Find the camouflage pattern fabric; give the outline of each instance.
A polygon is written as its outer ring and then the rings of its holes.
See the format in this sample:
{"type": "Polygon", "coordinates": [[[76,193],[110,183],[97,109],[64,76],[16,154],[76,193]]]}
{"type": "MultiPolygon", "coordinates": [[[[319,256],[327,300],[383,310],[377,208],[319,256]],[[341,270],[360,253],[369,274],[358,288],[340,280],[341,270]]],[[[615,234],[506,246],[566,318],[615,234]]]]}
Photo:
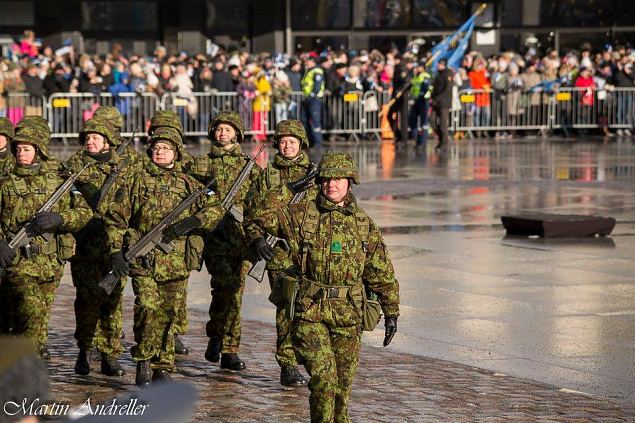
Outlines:
{"type": "Polygon", "coordinates": [[[51,131],[49,126],[49,122],[44,118],[40,116],[25,116],[16,126],[16,132],[24,128],[35,128],[46,135],[45,136],[50,139],[51,131]]]}
{"type": "MultiPolygon", "coordinates": [[[[241,306],[245,280],[250,264],[246,259],[248,252],[248,245],[245,241],[243,226],[227,215],[224,220],[223,226],[205,237],[206,244],[204,255],[206,267],[211,275],[210,285],[212,292],[212,300],[209,311],[210,319],[207,325],[207,337],[222,337],[222,353],[238,352],[241,332],[241,306]]],[[[243,154],[239,144],[235,143],[233,149],[225,150],[213,144],[208,155],[196,158],[190,171],[193,176],[204,183],[216,178],[215,192],[221,200],[225,197],[239,174],[248,161],[248,157],[243,154]]],[[[241,188],[235,200],[234,205],[245,210],[253,196],[252,185],[258,177],[261,171],[258,166],[254,166],[248,179],[241,188]]]]}
{"type": "Polygon", "coordinates": [[[359,184],[360,182],[359,174],[355,163],[351,156],[346,153],[341,153],[327,152],[322,158],[320,162],[320,169],[318,175],[319,178],[350,178],[354,184],[359,184]]]}
{"type": "MultiPolygon", "coordinates": [[[[75,338],[80,349],[90,349],[94,344],[104,355],[118,357],[123,351],[120,339],[122,331],[122,299],[126,278],[122,279],[111,295],[107,295],[98,285],[103,276],[110,271],[109,253],[103,216],[108,206],[103,200],[94,212],[93,219],[80,231],[75,233],[76,243],[76,253],[71,262],[71,273],[76,292],[76,296],[74,305],[76,322],[75,338]]],[[[117,169],[120,173],[114,185],[122,185],[124,179],[134,177],[134,166],[126,164],[111,147],[109,161],[98,160],[86,151],[81,150],[73,154],[63,166],[70,173],[76,173],[87,164],[92,164],[77,179],[75,186],[93,207],[104,183],[111,173],[117,169]]],[[[80,133],[79,144],[85,143],[85,136],[90,133],[98,133],[104,136],[109,144],[114,136],[114,130],[104,121],[94,118],[85,122],[85,126],[80,133]]]]}
{"type": "Polygon", "coordinates": [[[4,117],[0,117],[0,135],[2,135],[6,136],[8,141],[10,141],[15,135],[15,131],[14,127],[12,123],[8,118],[4,117]]]}
{"type": "Polygon", "coordinates": [[[244,134],[245,130],[244,125],[238,113],[233,111],[221,111],[211,120],[208,126],[208,135],[211,140],[214,140],[214,133],[216,126],[222,123],[232,125],[237,132],[237,142],[240,143],[244,140],[244,134]]]}
{"type": "Polygon", "coordinates": [[[357,366],[360,346],[363,291],[365,286],[378,294],[385,316],[397,316],[399,312],[399,292],[392,265],[379,230],[369,217],[358,207],[352,194],[347,195],[344,207],[338,207],[320,194],[315,198],[255,217],[255,222],[268,232],[286,239],[289,243],[294,266],[299,276],[299,290],[295,305],[295,318],[291,332],[298,362],[304,365],[311,377],[309,384],[310,393],[311,421],[328,421],[349,422],[347,408],[353,379],[357,366]],[[333,298],[326,294],[332,292],[331,288],[336,288],[333,298]]]}
{"type": "Polygon", "coordinates": [[[290,136],[294,137],[299,140],[302,149],[309,149],[309,143],[304,126],[302,124],[299,120],[284,120],[277,123],[273,139],[273,147],[277,149],[279,144],[280,139],[286,136],[290,136]]]}
{"type": "MultiPolygon", "coordinates": [[[[151,360],[155,368],[173,369],[174,363],[174,346],[172,336],[174,332],[174,320],[183,302],[180,296],[185,294],[187,287],[186,282],[189,275],[185,259],[186,236],[173,240],[176,247],[171,253],[165,253],[157,249],[153,250],[146,259],[131,264],[131,273],[135,295],[135,338],[137,345],[131,350],[134,360],[151,360]]],[[[104,216],[110,253],[122,250],[125,245],[131,245],[160,221],[168,211],[177,206],[188,194],[201,187],[200,183],[183,173],[180,160],[175,162],[172,168],[161,168],[150,162],[132,181],[125,181],[120,186],[115,185],[109,194],[108,209],[104,216]]],[[[201,196],[180,218],[195,215],[201,220],[203,229],[213,229],[225,213],[215,196],[201,196]]],[[[155,134],[151,140],[152,144],[160,140],[155,134]]]]}
{"type": "Polygon", "coordinates": [[[110,106],[99,106],[93,115],[93,117],[98,119],[107,121],[117,132],[120,132],[124,125],[124,121],[122,115],[116,107],[110,106]]]}
{"type": "MultiPolygon", "coordinates": [[[[37,146],[42,156],[46,157],[49,171],[54,172],[60,172],[62,167],[60,162],[50,154],[49,149],[51,132],[46,119],[38,116],[26,116],[16,125],[15,132],[15,136],[12,141],[12,146],[17,142],[27,142],[37,146]]],[[[5,175],[11,172],[16,163],[12,153],[6,160],[0,161],[0,175],[5,175]]]]}
{"type": "MultiPolygon", "coordinates": [[[[28,258],[19,253],[13,264],[6,269],[5,276],[9,289],[15,296],[16,325],[15,333],[30,336],[43,348],[47,335],[46,326],[48,322],[48,315],[55,289],[61,278],[64,262],[59,259],[57,245],[58,241],[57,236],[51,241],[47,241],[41,236],[37,236],[33,242],[41,252],[28,258]]],[[[11,174],[0,182],[0,235],[8,242],[11,238],[36,212],[63,181],[56,173],[50,173],[46,160],[35,165],[26,167],[16,166],[11,174]]],[[[66,195],[53,207],[52,211],[60,213],[64,221],[59,233],[79,231],[91,218],[93,213],[81,194],[72,192],[66,195]]]]}
{"type": "Polygon", "coordinates": [[[132,281],[133,291],[135,295],[134,312],[134,323],[133,327],[135,344],[131,349],[132,358],[136,361],[151,361],[151,369],[163,369],[171,372],[175,372],[174,323],[178,309],[174,305],[182,302],[181,297],[187,290],[187,279],[180,279],[159,282],[151,276],[133,276],[132,281]]]}
{"type": "Polygon", "coordinates": [[[183,128],[182,123],[179,117],[174,111],[168,110],[157,110],[151,119],[149,128],[147,133],[151,136],[154,134],[155,130],[162,127],[166,127],[175,129],[179,132],[182,137],[183,133],[183,128]]]}
{"type": "MultiPolygon", "coordinates": [[[[244,226],[249,245],[257,238],[267,236],[251,218],[252,213],[263,213],[282,208],[289,204],[294,194],[287,188],[286,183],[305,176],[310,165],[309,159],[305,152],[301,152],[294,160],[287,159],[279,153],[274,157],[273,163],[269,165],[256,181],[254,192],[256,193],[251,206],[247,208],[249,212],[246,217],[244,226]],[[277,173],[277,177],[271,177],[277,173]]],[[[275,356],[278,363],[282,366],[296,366],[296,361],[289,333],[290,323],[285,316],[285,304],[275,300],[281,296],[280,287],[276,281],[275,271],[286,269],[293,264],[288,254],[279,246],[274,246],[275,257],[266,264],[269,271],[269,282],[271,289],[270,301],[276,306],[276,328],[277,338],[276,343],[277,347],[275,356]]],[[[283,122],[293,122],[291,121],[284,121],[278,124],[277,130],[283,122]]]]}

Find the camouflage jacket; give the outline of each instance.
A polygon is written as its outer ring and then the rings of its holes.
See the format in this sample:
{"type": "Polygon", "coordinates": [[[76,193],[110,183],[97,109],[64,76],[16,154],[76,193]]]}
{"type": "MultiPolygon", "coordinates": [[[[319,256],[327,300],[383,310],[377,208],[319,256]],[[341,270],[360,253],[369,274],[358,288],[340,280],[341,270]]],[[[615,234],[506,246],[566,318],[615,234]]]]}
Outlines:
{"type": "MultiPolygon", "coordinates": [[[[180,162],[176,163],[172,169],[163,169],[150,162],[145,167],[143,171],[136,174],[134,178],[123,178],[121,184],[110,190],[106,201],[108,205],[103,217],[105,222],[110,253],[118,251],[134,244],[137,240],[151,229],[193,191],[201,188],[201,184],[182,171],[180,162]]],[[[159,281],[167,281],[187,278],[189,274],[187,267],[185,254],[189,237],[185,236],[173,240],[176,247],[171,253],[165,253],[157,248],[151,252],[147,263],[132,263],[132,274],[148,275],[159,281]]],[[[212,230],[223,216],[224,212],[215,196],[201,195],[188,211],[186,211],[174,222],[191,215],[195,215],[202,221],[202,229],[212,230]]]]}
{"type": "MultiPolygon", "coordinates": [[[[306,153],[302,152],[295,161],[286,159],[280,154],[276,154],[273,163],[269,164],[255,182],[254,197],[250,206],[245,214],[244,228],[247,243],[251,244],[257,238],[265,236],[264,232],[254,221],[255,216],[277,209],[282,208],[289,204],[295,194],[287,187],[286,182],[297,180],[305,176],[310,165],[310,162],[306,153]]],[[[267,263],[267,270],[276,270],[288,268],[292,264],[286,252],[279,246],[275,246],[275,257],[267,263]]]]}
{"type": "Polygon", "coordinates": [[[296,302],[296,310],[300,318],[311,321],[320,321],[328,315],[339,326],[350,326],[360,324],[362,315],[362,290],[366,287],[379,295],[383,311],[386,316],[397,316],[399,312],[399,288],[385,244],[378,228],[362,209],[358,207],[353,196],[349,196],[344,207],[338,207],[320,194],[315,198],[265,214],[256,219],[257,224],[272,234],[287,239],[295,269],[300,281],[300,289],[296,302]],[[325,287],[347,287],[341,291],[349,301],[322,301],[321,293],[325,287]]]}
{"type": "MultiPolygon", "coordinates": [[[[16,166],[11,173],[0,182],[0,235],[8,242],[11,238],[24,224],[28,222],[42,205],[47,201],[63,180],[56,172],[49,172],[48,162],[42,162],[38,166],[26,168],[16,166]]],[[[29,259],[19,254],[12,267],[7,270],[8,275],[24,276],[45,279],[55,278],[61,270],[63,263],[58,252],[62,234],[80,230],[92,218],[92,211],[79,191],[71,191],[60,199],[53,208],[53,212],[60,213],[64,221],[63,226],[53,241],[47,241],[41,236],[36,236],[33,242],[42,253],[34,255],[29,259]]]]}
{"type": "Polygon", "coordinates": [[[80,231],[74,234],[77,241],[77,249],[76,260],[85,258],[93,260],[97,257],[104,262],[108,262],[105,227],[103,223],[103,215],[108,206],[106,202],[107,193],[103,194],[103,199],[100,204],[96,204],[101,192],[102,187],[113,171],[117,170],[119,174],[111,186],[109,192],[116,185],[121,185],[124,178],[129,178],[134,175],[136,163],[134,158],[125,159],[118,156],[113,149],[110,160],[106,161],[99,161],[87,154],[85,150],[79,150],[70,157],[63,165],[66,172],[70,174],[76,174],[87,164],[92,164],[76,180],[75,187],[84,197],[93,210],[93,219],[80,231]]]}
{"type": "MultiPolygon", "coordinates": [[[[215,177],[216,182],[213,188],[221,202],[228,193],[237,177],[248,162],[249,157],[243,154],[239,144],[235,144],[234,148],[228,151],[213,145],[208,155],[195,157],[189,173],[200,181],[206,184],[215,177]]],[[[246,249],[245,236],[242,224],[227,216],[224,226],[225,236],[221,236],[217,233],[209,234],[206,238],[206,256],[231,254],[235,256],[242,256],[246,249]]],[[[239,209],[244,210],[253,197],[254,184],[261,172],[260,167],[256,165],[252,169],[249,177],[242,186],[233,204],[239,209]]]]}

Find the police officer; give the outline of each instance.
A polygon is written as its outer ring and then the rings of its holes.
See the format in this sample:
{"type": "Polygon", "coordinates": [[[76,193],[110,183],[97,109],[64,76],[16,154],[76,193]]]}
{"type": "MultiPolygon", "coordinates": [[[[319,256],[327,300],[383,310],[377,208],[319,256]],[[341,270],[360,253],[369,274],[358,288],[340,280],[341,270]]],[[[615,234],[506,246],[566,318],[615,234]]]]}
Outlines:
{"type": "Polygon", "coordinates": [[[65,162],[64,167],[71,173],[76,173],[87,164],[92,165],[76,179],[75,186],[84,196],[93,210],[93,218],[84,228],[75,234],[77,244],[76,253],[71,262],[71,273],[76,292],[76,298],[74,304],[76,323],[75,339],[79,348],[79,352],[75,366],[75,374],[86,375],[90,373],[91,350],[94,342],[101,355],[101,372],[109,376],[122,376],[126,373],[117,360],[123,351],[120,339],[122,332],[122,301],[125,278],[120,281],[111,295],[107,295],[97,284],[110,270],[109,253],[106,241],[106,234],[103,215],[107,207],[104,200],[114,184],[122,184],[120,179],[134,175],[134,161],[130,164],[125,157],[133,157],[126,150],[121,158],[115,151],[116,132],[105,119],[93,118],[86,121],[79,135],[79,143],[84,147],[74,154],[65,162]]]}
{"type": "Polygon", "coordinates": [[[389,344],[397,330],[397,319],[399,312],[399,292],[392,265],[379,229],[357,204],[351,190],[351,184],[359,184],[359,175],[351,156],[343,153],[327,153],[322,158],[318,175],[320,191],[316,198],[261,215],[255,221],[269,233],[285,238],[289,244],[295,269],[287,271],[285,277],[297,279],[297,289],[285,290],[294,307],[292,338],[297,357],[309,373],[311,422],[348,422],[348,405],[354,375],[358,367],[366,292],[378,296],[385,318],[385,330],[384,347],[389,344]],[[289,295],[292,290],[296,295],[289,295]]]}
{"type": "Polygon", "coordinates": [[[64,261],[71,258],[74,248],[74,240],[70,233],[80,229],[92,218],[92,212],[79,192],[66,193],[54,206],[52,211],[36,213],[63,181],[56,172],[51,172],[48,165],[49,156],[47,135],[34,128],[21,128],[10,145],[16,163],[10,174],[0,182],[0,266],[5,269],[3,278],[10,290],[14,302],[15,322],[14,333],[25,335],[37,343],[40,355],[44,358],[49,357],[46,348],[49,315],[56,289],[63,273],[64,261]],[[26,249],[15,251],[7,245],[13,235],[31,220],[29,232],[33,237],[29,256],[26,249]]]}
{"type": "Polygon", "coordinates": [[[321,67],[317,66],[317,54],[314,52],[310,52],[305,59],[305,73],[301,81],[302,91],[305,97],[304,104],[303,123],[306,129],[312,147],[320,147],[322,140],[322,116],[323,100],[325,88],[325,82],[324,71],[321,67]]]}
{"type": "MultiPolygon", "coordinates": [[[[187,290],[187,282],[191,269],[200,265],[187,258],[198,257],[192,250],[189,233],[198,229],[213,229],[224,214],[222,209],[214,196],[202,196],[184,213],[182,218],[164,231],[164,236],[175,244],[174,250],[168,253],[156,248],[147,256],[134,263],[128,263],[124,258],[124,251],[150,230],[171,210],[202,185],[183,172],[181,163],[183,146],[180,134],[172,128],[159,128],[152,133],[147,153],[152,160],[132,179],[123,178],[121,185],[113,188],[107,200],[108,208],[104,216],[110,251],[110,262],[115,276],[123,277],[130,272],[135,296],[133,329],[135,337],[135,343],[130,352],[137,365],[135,383],[140,386],[148,385],[153,381],[167,381],[175,368],[174,333],[173,325],[181,299],[177,298],[187,290]]],[[[202,252],[202,242],[198,247],[202,252]]]]}
{"type": "MultiPolygon", "coordinates": [[[[266,210],[277,209],[289,204],[294,195],[287,187],[286,183],[297,180],[305,176],[310,166],[309,159],[305,151],[309,146],[305,131],[301,123],[296,120],[284,120],[277,124],[275,132],[273,146],[279,150],[272,163],[268,165],[255,184],[257,195],[252,206],[248,208],[252,212],[262,213],[266,210]],[[271,194],[275,189],[278,194],[271,194]]],[[[289,331],[291,323],[285,314],[285,304],[282,299],[279,273],[292,265],[292,261],[285,250],[277,245],[273,250],[265,241],[266,234],[256,225],[251,222],[248,215],[245,225],[248,238],[252,241],[252,247],[260,258],[268,260],[267,266],[269,282],[271,287],[270,301],[276,306],[276,327],[277,337],[275,358],[281,368],[280,383],[285,386],[299,386],[306,385],[307,380],[299,373],[289,331]]]]}
{"type": "MultiPolygon", "coordinates": [[[[248,259],[248,246],[242,224],[228,214],[215,232],[207,235],[204,255],[206,268],[211,275],[211,290],[212,298],[209,310],[210,319],[206,326],[206,332],[209,339],[205,357],[209,361],[214,363],[220,361],[220,368],[240,371],[245,368],[245,363],[238,357],[241,333],[241,307],[246,275],[251,265],[248,259]]],[[[237,112],[230,111],[222,111],[213,118],[208,127],[208,133],[212,143],[210,153],[195,158],[191,174],[204,184],[215,178],[216,182],[215,191],[221,200],[225,197],[249,159],[242,151],[239,143],[244,140],[244,126],[237,112]]],[[[234,201],[234,206],[241,210],[246,208],[251,200],[252,185],[261,172],[259,166],[254,166],[248,178],[241,187],[234,201]]]]}
{"type": "Polygon", "coordinates": [[[411,81],[410,97],[414,99],[414,105],[410,112],[410,126],[416,133],[416,147],[426,147],[428,124],[428,117],[429,101],[431,94],[430,85],[431,87],[431,75],[425,70],[425,61],[418,62],[414,70],[414,75],[411,81]]]}
{"type": "Polygon", "coordinates": [[[446,146],[449,139],[448,129],[449,117],[449,112],[452,102],[453,74],[451,70],[447,68],[447,59],[439,59],[437,66],[437,75],[433,81],[431,103],[432,111],[430,117],[430,122],[439,139],[436,149],[446,146]]]}

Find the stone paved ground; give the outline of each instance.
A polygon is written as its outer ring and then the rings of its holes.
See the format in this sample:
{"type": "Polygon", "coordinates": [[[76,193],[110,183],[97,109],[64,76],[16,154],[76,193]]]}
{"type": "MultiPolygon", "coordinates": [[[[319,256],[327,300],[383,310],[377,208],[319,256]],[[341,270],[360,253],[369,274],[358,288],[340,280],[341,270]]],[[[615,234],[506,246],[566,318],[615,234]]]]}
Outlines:
{"type": "MultiPolygon", "coordinates": [[[[363,345],[361,365],[355,380],[350,413],[354,422],[537,422],[635,422],[635,407],[621,406],[614,402],[559,390],[555,387],[441,360],[395,353],[388,349],[363,345]]],[[[283,389],[278,383],[278,368],[273,357],[274,329],[272,325],[246,320],[243,326],[243,348],[241,355],[248,367],[246,371],[237,373],[223,371],[203,359],[206,340],[204,329],[206,313],[192,309],[190,316],[190,333],[184,338],[191,350],[190,354],[178,363],[179,370],[174,379],[194,383],[200,391],[200,397],[193,415],[194,422],[291,422],[308,420],[308,389],[283,389]]],[[[72,373],[77,350],[72,337],[74,325],[72,306],[74,291],[70,284],[62,282],[52,313],[49,345],[52,355],[49,365],[53,385],[51,399],[59,403],[78,405],[90,397],[93,404],[136,389],[134,382],[134,364],[126,352],[123,361],[128,373],[122,380],[107,378],[96,372],[84,378],[72,373]]],[[[125,315],[126,348],[131,345],[131,298],[126,298],[125,315]]],[[[93,368],[99,369],[99,362],[93,359],[93,368]]]]}

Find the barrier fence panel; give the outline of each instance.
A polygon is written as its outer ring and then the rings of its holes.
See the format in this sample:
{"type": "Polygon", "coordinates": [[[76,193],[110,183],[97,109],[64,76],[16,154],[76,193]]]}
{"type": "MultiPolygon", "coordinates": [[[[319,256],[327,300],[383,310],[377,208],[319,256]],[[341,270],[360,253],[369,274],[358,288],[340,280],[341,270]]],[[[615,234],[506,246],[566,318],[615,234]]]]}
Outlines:
{"type": "Polygon", "coordinates": [[[135,131],[135,135],[145,136],[149,127],[150,120],[157,110],[161,108],[159,97],[154,93],[143,93],[141,94],[129,92],[131,93],[121,93],[113,98],[111,96],[112,105],[118,109],[124,118],[124,126],[121,131],[121,135],[125,137],[130,137],[135,131]]]}
{"type": "Polygon", "coordinates": [[[179,117],[183,125],[185,136],[207,136],[207,128],[212,116],[223,110],[239,110],[239,98],[237,92],[220,92],[206,93],[198,92],[193,94],[192,98],[183,98],[178,96],[174,93],[168,93],[164,94],[161,100],[161,108],[164,110],[173,110],[179,117]]]}
{"type": "Polygon", "coordinates": [[[364,134],[374,135],[379,139],[381,139],[382,131],[382,118],[380,118],[380,113],[385,109],[384,114],[387,113],[387,105],[390,101],[390,93],[386,92],[379,92],[372,90],[364,93],[361,103],[363,108],[361,116],[361,129],[364,134]]]}
{"type": "Polygon", "coordinates": [[[33,96],[28,93],[8,93],[6,97],[6,117],[12,122],[14,126],[25,116],[41,116],[46,117],[45,108],[46,100],[44,96],[33,96]]]}
{"type": "Polygon", "coordinates": [[[361,135],[362,131],[361,124],[361,114],[363,109],[361,104],[363,97],[363,92],[350,92],[342,95],[326,93],[323,98],[322,117],[322,133],[327,134],[338,134],[361,135]]]}

